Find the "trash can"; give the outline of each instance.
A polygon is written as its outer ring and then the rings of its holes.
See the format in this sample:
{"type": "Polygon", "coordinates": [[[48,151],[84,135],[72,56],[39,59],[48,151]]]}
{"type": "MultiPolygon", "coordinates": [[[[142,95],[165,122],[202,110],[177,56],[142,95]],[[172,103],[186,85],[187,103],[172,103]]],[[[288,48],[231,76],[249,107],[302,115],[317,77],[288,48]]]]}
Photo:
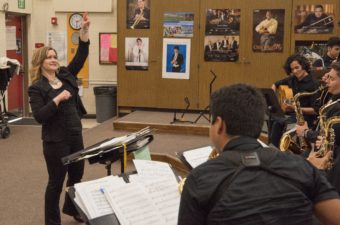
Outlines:
{"type": "Polygon", "coordinates": [[[96,120],[98,123],[102,123],[104,121],[116,116],[117,112],[117,87],[115,86],[100,86],[98,87],[94,87],[95,100],[96,106],[96,120]]]}

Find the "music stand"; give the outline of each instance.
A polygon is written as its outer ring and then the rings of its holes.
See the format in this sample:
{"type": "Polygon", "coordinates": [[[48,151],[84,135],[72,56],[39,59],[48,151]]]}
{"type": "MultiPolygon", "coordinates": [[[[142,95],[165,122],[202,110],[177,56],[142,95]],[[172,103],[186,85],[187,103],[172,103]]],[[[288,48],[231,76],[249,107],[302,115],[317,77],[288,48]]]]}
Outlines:
{"type": "Polygon", "coordinates": [[[273,116],[276,117],[282,118],[286,116],[285,115],[280,105],[277,97],[274,91],[270,88],[260,88],[260,90],[262,93],[266,101],[267,105],[267,109],[268,121],[267,125],[268,129],[268,136],[270,136],[271,128],[271,121],[273,116]]]}
{"type": "Polygon", "coordinates": [[[174,114],[173,121],[169,124],[173,124],[178,122],[181,123],[193,123],[192,121],[184,120],[184,118],[185,112],[186,114],[190,106],[190,102],[187,96],[186,98],[185,96],[184,101],[185,101],[187,105],[180,118],[178,120],[177,115],[177,111],[174,112],[174,114]]]}
{"type": "MultiPolygon", "coordinates": [[[[207,106],[201,111],[199,115],[193,123],[197,123],[200,118],[203,117],[210,123],[212,121],[210,120],[211,116],[210,109],[210,105],[207,106]],[[208,117],[205,115],[208,110],[208,117]]],[[[209,100],[212,92],[212,86],[217,77],[215,73],[211,70],[210,69],[211,74],[212,72],[213,78],[210,83],[209,86],[209,100]]]]}

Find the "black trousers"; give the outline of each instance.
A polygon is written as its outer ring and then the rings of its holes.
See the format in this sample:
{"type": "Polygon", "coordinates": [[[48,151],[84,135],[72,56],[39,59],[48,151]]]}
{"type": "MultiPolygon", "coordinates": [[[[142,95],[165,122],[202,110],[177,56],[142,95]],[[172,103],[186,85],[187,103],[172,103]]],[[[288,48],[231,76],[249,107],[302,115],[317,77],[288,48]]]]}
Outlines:
{"type": "MultiPolygon", "coordinates": [[[[84,148],[83,141],[81,133],[74,135],[67,135],[67,138],[61,142],[43,142],[43,151],[47,167],[48,173],[48,183],[46,188],[45,197],[45,225],[60,225],[61,223],[59,203],[64,181],[67,173],[68,175],[66,186],[72,186],[76,183],[80,182],[83,175],[84,169],[84,161],[82,161],[65,166],[61,163],[61,158],[76,152],[84,148]]],[[[65,200],[63,208],[63,213],[70,215],[76,215],[77,212],[70,198],[66,192],[65,196],[65,200]]]]}

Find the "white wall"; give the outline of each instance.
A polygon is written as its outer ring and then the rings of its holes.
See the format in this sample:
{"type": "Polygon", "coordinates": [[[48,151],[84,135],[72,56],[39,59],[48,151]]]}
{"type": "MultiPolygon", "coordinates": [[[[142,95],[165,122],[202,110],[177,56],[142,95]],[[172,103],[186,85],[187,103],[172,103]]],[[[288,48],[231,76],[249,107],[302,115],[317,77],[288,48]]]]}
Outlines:
{"type": "MultiPolygon", "coordinates": [[[[82,5],[82,9],[85,11],[89,11],[89,16],[91,21],[90,36],[91,46],[90,44],[89,67],[89,88],[84,89],[82,100],[89,114],[95,114],[95,98],[92,87],[100,85],[111,85],[117,83],[117,69],[116,65],[99,65],[99,32],[117,32],[117,0],[108,0],[112,2],[112,9],[108,10],[110,12],[93,12],[93,8],[99,8],[94,6],[99,4],[100,0],[96,1],[86,1],[87,5],[86,6],[82,5]]],[[[67,31],[67,14],[70,12],[63,11],[59,8],[57,13],[53,7],[55,0],[26,0],[26,9],[24,10],[14,9],[14,3],[17,8],[17,0],[0,0],[0,56],[5,55],[6,53],[6,38],[4,30],[5,28],[5,13],[1,10],[4,2],[9,2],[9,11],[18,12],[27,14],[28,46],[29,63],[31,60],[31,56],[35,47],[35,43],[46,43],[46,33],[52,31],[67,31]],[[58,25],[51,25],[51,17],[57,17],[58,21],[58,25]]],[[[68,8],[67,3],[64,9],[68,8]]],[[[65,62],[61,62],[61,64],[65,64],[65,62]]]]}

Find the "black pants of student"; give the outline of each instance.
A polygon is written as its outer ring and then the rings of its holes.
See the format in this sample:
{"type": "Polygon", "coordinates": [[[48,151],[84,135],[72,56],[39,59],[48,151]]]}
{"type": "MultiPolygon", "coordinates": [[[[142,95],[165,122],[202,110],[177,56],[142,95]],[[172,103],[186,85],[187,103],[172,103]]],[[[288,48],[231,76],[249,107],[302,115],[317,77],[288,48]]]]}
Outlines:
{"type": "MultiPolygon", "coordinates": [[[[68,166],[64,166],[61,161],[62,157],[69,155],[83,149],[83,142],[81,133],[76,135],[67,135],[67,138],[61,142],[43,142],[43,150],[48,172],[48,183],[45,194],[45,225],[60,225],[61,223],[59,204],[59,202],[64,182],[67,172],[68,176],[66,186],[72,186],[76,183],[80,182],[83,175],[84,167],[84,161],[79,162],[70,164],[68,166]]],[[[66,192],[65,196],[65,200],[63,208],[64,213],[72,216],[78,214],[70,198],[66,192]]]]}
{"type": "Polygon", "coordinates": [[[271,128],[269,132],[269,142],[274,145],[274,146],[279,147],[280,140],[288,124],[292,123],[296,123],[296,119],[295,115],[290,115],[286,117],[273,117],[271,122],[270,120],[271,126],[271,128]]]}

